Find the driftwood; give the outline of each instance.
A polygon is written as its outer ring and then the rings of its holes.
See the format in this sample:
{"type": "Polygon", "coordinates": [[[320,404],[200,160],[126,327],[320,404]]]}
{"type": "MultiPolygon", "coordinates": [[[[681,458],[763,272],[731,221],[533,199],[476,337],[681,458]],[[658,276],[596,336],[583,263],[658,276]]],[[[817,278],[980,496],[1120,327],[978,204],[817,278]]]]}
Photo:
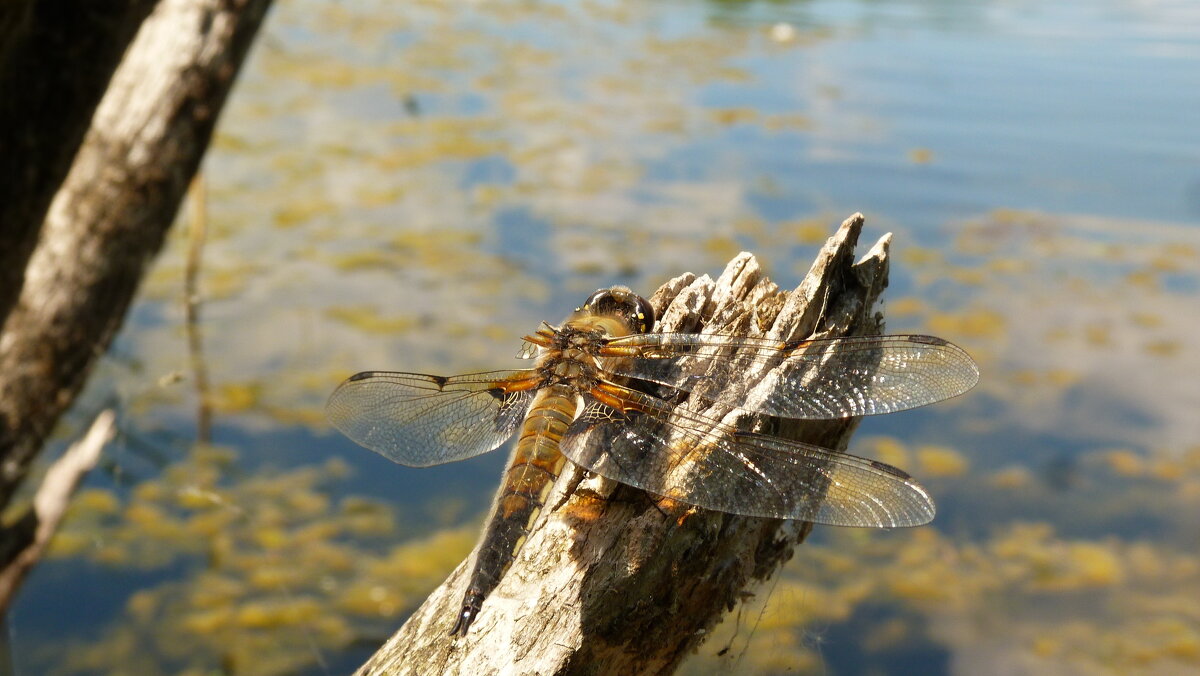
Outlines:
{"type": "MultiPolygon", "coordinates": [[[[48,434],[78,393],[97,358],[104,353],[120,325],[148,265],[158,251],[210,139],[217,118],[269,4],[269,0],[162,0],[145,20],[112,78],[102,68],[96,76],[108,85],[83,139],[42,223],[5,223],[4,239],[15,244],[0,259],[24,272],[17,303],[4,319],[0,338],[0,507],[7,506],[48,434]],[[38,244],[25,262],[20,251],[31,229],[38,244]]],[[[32,511],[0,531],[0,569],[13,564],[12,556],[28,547],[31,530],[24,527],[32,511]]],[[[67,15],[92,15],[74,4],[26,2],[13,6],[20,23],[55,20],[40,10],[42,4],[67,15]]],[[[26,62],[24,42],[1,54],[0,67],[7,69],[26,62]]],[[[50,71],[37,71],[40,88],[64,75],[50,71]]],[[[37,26],[15,31],[43,36],[47,29],[37,26]]],[[[10,74],[0,81],[6,87],[25,81],[10,74]]],[[[96,39],[90,35],[72,48],[94,47],[96,39]]],[[[30,218],[37,211],[28,209],[10,217],[30,218]]],[[[53,99],[38,89],[33,102],[53,99]]],[[[4,91],[9,104],[18,99],[15,91],[4,91]]],[[[64,95],[59,103],[67,107],[77,99],[64,95]]],[[[12,292],[11,281],[0,278],[0,285],[12,292]]],[[[52,180],[55,172],[45,171],[39,180],[52,180]]],[[[126,27],[111,27],[117,40],[126,27]]],[[[57,43],[40,49],[66,49],[57,43]]],[[[139,18],[121,13],[122,21],[139,18]]]]}
{"type": "MultiPolygon", "coordinates": [[[[478,620],[464,639],[446,636],[461,602],[470,560],[464,562],[357,673],[361,674],[668,674],[702,642],[724,613],[736,606],[747,586],[776,572],[811,530],[812,524],[728,515],[651,498],[643,492],[586,474],[570,464],[546,502],[546,509],[500,586],[485,602],[478,620]]],[[[753,256],[744,253],[732,260],[718,280],[686,274],[665,284],[652,297],[663,330],[695,332],[703,329],[784,339],[880,333],[883,317],[871,309],[887,282],[889,235],[882,237],[858,264],[852,259],[864,218],[856,213],[829,239],[801,286],[787,293],[765,278],[753,256]]],[[[844,451],[858,420],[802,421],[759,418],[753,429],[844,451]]],[[[748,420],[746,413],[689,401],[683,403],[729,423],[748,420]]]]}

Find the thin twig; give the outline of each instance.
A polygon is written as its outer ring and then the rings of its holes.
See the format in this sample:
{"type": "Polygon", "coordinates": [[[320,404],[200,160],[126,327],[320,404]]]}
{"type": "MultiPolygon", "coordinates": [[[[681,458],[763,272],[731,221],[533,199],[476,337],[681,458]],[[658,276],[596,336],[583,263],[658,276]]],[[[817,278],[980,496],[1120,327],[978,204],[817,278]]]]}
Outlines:
{"type": "Polygon", "coordinates": [[[64,454],[50,467],[36,493],[31,507],[18,521],[22,528],[28,528],[31,536],[23,548],[0,574],[0,615],[7,609],[26,574],[40,560],[68,509],[71,497],[85,476],[96,464],[102,450],[115,434],[115,414],[110,408],[99,414],[84,437],[70,446],[64,454]]]}

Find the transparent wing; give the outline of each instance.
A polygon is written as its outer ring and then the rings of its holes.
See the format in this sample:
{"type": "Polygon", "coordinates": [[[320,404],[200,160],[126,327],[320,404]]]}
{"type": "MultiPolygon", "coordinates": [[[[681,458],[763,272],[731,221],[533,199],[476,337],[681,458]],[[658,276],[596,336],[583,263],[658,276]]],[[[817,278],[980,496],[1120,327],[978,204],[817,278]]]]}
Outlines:
{"type": "Polygon", "coordinates": [[[672,499],[710,509],[751,516],[802,520],[837,526],[880,527],[916,526],[930,522],[936,513],[933,501],[923,487],[901,470],[886,464],[772,436],[740,433],[705,416],[681,410],[671,411],[666,403],[654,397],[606,383],[599,386],[583,412],[570,427],[561,444],[562,452],[574,463],[607,477],[672,499]]]}
{"type": "Polygon", "coordinates": [[[506,441],[523,419],[540,380],[533,370],[507,370],[444,377],[400,372],[363,372],[350,377],[333,392],[326,406],[327,417],[334,426],[355,442],[401,464],[418,467],[430,466],[465,459],[491,450],[506,441]]]}
{"type": "Polygon", "coordinates": [[[698,396],[742,409],[781,417],[811,419],[830,419],[887,413],[926,405],[962,394],[978,383],[978,366],[964,350],[942,339],[923,335],[890,335],[819,339],[791,343],[739,336],[667,333],[631,335],[606,341],[600,356],[611,357],[605,367],[612,372],[694,392],[698,396]],[[773,366],[762,385],[744,380],[746,372],[773,366]]]}

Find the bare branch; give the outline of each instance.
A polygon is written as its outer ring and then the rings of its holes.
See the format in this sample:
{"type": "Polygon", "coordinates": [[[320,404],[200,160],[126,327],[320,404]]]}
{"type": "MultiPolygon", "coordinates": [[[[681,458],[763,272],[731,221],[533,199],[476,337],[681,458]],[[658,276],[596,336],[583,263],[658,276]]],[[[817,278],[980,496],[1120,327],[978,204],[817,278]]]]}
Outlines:
{"type": "Polygon", "coordinates": [[[5,612],[27,573],[42,557],[67,510],[70,500],[81,481],[95,466],[105,445],[115,436],[115,413],[105,409],[95,420],[84,437],[75,443],[49,468],[35,496],[32,507],[26,515],[19,520],[29,530],[30,538],[27,543],[0,572],[0,616],[5,612]]]}

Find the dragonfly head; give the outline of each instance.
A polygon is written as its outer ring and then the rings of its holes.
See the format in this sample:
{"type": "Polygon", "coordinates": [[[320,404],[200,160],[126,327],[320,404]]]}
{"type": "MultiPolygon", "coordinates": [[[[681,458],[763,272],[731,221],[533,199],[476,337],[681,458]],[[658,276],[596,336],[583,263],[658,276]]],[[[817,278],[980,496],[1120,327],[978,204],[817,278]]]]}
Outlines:
{"type": "Polygon", "coordinates": [[[656,321],[654,309],[647,300],[622,285],[595,291],[575,313],[603,317],[615,317],[624,323],[632,333],[648,333],[653,329],[656,321]]]}

